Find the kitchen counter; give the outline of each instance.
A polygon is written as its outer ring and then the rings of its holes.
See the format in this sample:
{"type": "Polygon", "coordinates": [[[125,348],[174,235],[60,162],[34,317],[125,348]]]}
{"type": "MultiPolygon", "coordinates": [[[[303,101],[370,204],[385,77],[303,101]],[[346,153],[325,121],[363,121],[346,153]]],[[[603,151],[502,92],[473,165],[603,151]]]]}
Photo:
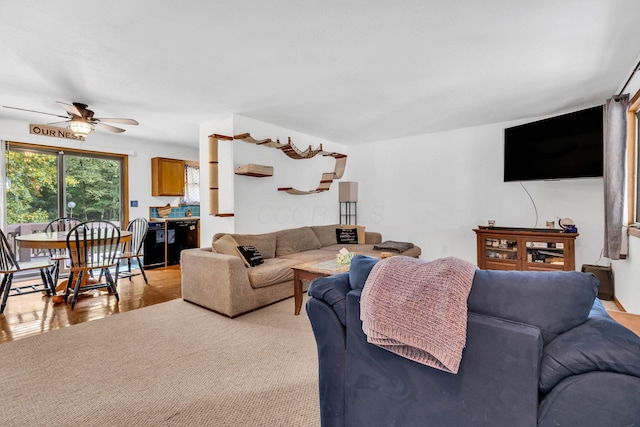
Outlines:
{"type": "Polygon", "coordinates": [[[200,217],[196,217],[192,216],[193,217],[181,217],[161,218],[153,218],[149,219],[149,222],[160,222],[175,221],[196,220],[200,220],[200,217]]]}

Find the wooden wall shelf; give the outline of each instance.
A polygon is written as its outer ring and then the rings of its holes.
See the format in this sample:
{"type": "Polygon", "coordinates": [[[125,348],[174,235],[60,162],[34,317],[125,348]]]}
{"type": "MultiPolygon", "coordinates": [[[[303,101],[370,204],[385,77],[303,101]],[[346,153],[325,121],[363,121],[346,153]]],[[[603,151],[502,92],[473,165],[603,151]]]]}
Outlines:
{"type": "Polygon", "coordinates": [[[255,164],[247,164],[239,167],[234,170],[235,175],[241,175],[255,177],[268,177],[273,176],[273,167],[271,166],[255,164]]]}

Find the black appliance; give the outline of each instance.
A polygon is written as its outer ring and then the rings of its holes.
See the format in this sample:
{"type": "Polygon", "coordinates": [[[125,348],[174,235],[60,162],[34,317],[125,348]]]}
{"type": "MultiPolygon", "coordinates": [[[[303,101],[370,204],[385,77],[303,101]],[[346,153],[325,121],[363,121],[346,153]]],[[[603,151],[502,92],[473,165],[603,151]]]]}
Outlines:
{"type": "Polygon", "coordinates": [[[198,224],[197,220],[168,220],[170,221],[149,222],[149,229],[144,244],[144,259],[143,264],[145,268],[154,268],[180,264],[180,253],[183,249],[199,247],[198,228],[198,224]]]}
{"type": "Polygon", "coordinates": [[[160,222],[149,222],[149,228],[144,243],[144,253],[143,264],[145,268],[151,268],[164,267],[166,260],[166,225],[164,221],[160,222]]]}
{"type": "Polygon", "coordinates": [[[603,173],[603,106],[600,106],[513,127],[504,129],[504,181],[547,180],[574,178],[601,177],[603,173]]]}
{"type": "Polygon", "coordinates": [[[180,254],[183,249],[191,248],[195,248],[199,246],[197,220],[181,220],[177,221],[167,221],[167,232],[168,236],[167,249],[167,265],[175,265],[180,263],[180,254]]]}

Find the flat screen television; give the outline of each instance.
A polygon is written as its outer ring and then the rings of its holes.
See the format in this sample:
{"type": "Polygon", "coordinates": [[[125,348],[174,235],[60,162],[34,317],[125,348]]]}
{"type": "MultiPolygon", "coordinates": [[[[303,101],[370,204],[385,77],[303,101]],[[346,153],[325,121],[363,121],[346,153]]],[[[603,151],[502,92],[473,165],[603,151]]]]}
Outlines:
{"type": "Polygon", "coordinates": [[[504,182],[534,180],[553,180],[577,178],[599,177],[603,176],[603,105],[505,129],[504,134],[504,182]]]}

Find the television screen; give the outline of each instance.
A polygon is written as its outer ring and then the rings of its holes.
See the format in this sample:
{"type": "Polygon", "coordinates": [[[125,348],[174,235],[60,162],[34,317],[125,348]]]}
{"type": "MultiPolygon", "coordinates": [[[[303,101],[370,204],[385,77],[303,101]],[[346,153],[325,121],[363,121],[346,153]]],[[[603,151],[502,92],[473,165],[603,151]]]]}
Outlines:
{"type": "Polygon", "coordinates": [[[594,177],[601,177],[603,173],[603,105],[584,110],[505,129],[504,134],[504,181],[545,180],[594,177]]]}

